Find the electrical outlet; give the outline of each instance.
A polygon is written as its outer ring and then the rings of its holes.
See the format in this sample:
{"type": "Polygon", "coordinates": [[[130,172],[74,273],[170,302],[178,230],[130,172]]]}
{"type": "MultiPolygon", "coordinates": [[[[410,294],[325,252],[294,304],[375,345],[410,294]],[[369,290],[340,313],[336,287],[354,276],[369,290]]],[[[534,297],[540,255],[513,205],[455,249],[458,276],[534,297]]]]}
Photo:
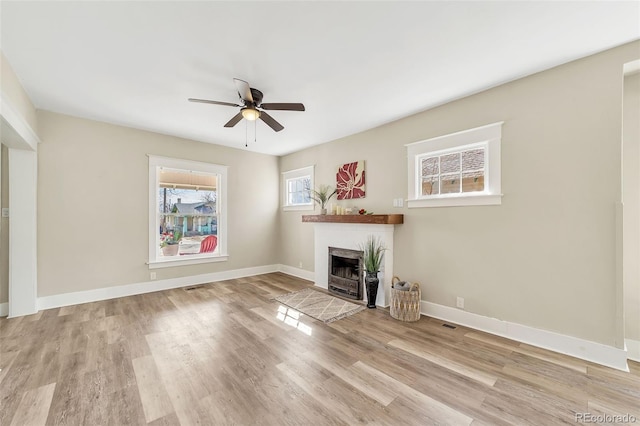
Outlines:
{"type": "Polygon", "coordinates": [[[157,278],[156,273],[157,272],[150,272],[150,278],[151,280],[155,280],[157,278]]]}
{"type": "Polygon", "coordinates": [[[2,208],[1,211],[1,216],[5,218],[8,218],[9,216],[9,208],[2,208]]]}
{"type": "Polygon", "coordinates": [[[303,264],[301,260],[299,263],[299,268],[303,268],[303,264]]]}
{"type": "Polygon", "coordinates": [[[460,297],[457,297],[456,302],[456,307],[462,309],[464,309],[464,298],[460,297]]]}

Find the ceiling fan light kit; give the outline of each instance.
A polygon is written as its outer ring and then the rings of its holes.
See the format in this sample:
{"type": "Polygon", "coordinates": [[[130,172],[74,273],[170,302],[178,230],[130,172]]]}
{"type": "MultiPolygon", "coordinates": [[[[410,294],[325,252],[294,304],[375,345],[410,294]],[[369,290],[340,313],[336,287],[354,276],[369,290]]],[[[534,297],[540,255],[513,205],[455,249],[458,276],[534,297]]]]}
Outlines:
{"type": "Polygon", "coordinates": [[[251,108],[243,108],[241,111],[242,115],[246,120],[253,121],[257,120],[260,116],[260,112],[258,110],[251,108]]]}
{"type": "Polygon", "coordinates": [[[261,91],[251,87],[246,81],[234,78],[234,82],[242,105],[226,102],[202,99],[189,98],[189,102],[207,103],[217,105],[237,107],[241,108],[240,112],[230,119],[223,127],[233,127],[243,118],[250,121],[254,121],[260,119],[277,133],[285,128],[272,117],[264,111],[266,110],[305,111],[305,106],[301,103],[262,103],[263,95],[261,91]]]}

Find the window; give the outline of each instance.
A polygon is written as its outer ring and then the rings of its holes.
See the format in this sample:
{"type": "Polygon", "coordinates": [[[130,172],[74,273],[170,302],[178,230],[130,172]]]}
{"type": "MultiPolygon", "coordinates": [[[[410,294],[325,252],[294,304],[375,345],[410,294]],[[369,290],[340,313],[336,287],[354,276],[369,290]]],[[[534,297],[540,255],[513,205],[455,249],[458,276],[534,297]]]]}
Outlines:
{"type": "Polygon", "coordinates": [[[479,146],[468,146],[452,152],[438,154],[434,153],[424,155],[418,157],[421,176],[420,196],[426,198],[446,194],[456,194],[478,192],[484,191],[484,184],[486,147],[484,144],[479,146]]]}
{"type": "Polygon", "coordinates": [[[500,146],[502,122],[492,124],[407,145],[409,174],[408,190],[409,194],[408,207],[432,207],[474,205],[492,205],[501,204],[500,146]]]}
{"type": "Polygon", "coordinates": [[[149,268],[155,268],[226,260],[226,190],[227,170],[226,166],[160,157],[149,156],[150,210],[149,231],[149,268]]]}
{"type": "Polygon", "coordinates": [[[314,170],[313,166],[302,168],[282,173],[283,177],[283,210],[314,210],[313,200],[310,197],[310,191],[314,186],[313,174],[314,170]]]}

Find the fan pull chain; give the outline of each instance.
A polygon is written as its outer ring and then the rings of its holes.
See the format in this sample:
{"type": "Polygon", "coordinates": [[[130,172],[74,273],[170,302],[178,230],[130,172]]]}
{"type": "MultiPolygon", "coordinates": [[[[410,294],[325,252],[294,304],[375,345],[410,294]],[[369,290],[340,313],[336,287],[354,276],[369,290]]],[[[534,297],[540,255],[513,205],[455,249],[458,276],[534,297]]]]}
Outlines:
{"type": "Polygon", "coordinates": [[[245,147],[248,147],[248,124],[246,120],[245,121],[245,147]]]}
{"type": "Polygon", "coordinates": [[[255,120],[254,123],[254,145],[257,141],[257,120],[255,120]]]}

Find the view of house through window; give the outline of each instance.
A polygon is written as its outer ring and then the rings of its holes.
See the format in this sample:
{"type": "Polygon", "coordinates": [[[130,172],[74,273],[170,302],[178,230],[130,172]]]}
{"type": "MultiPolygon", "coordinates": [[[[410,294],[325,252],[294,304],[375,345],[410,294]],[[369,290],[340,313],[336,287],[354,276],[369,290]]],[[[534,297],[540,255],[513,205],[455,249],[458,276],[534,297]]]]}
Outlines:
{"type": "Polygon", "coordinates": [[[420,158],[421,174],[422,183],[421,188],[421,196],[428,196],[444,194],[454,194],[484,191],[485,171],[485,147],[467,149],[441,155],[430,155],[420,158]]]}
{"type": "Polygon", "coordinates": [[[218,244],[218,175],[162,168],[159,172],[158,199],[158,226],[160,251],[158,257],[189,256],[216,252],[218,244]]]}
{"type": "Polygon", "coordinates": [[[409,198],[407,204],[409,208],[486,205],[500,205],[502,196],[501,187],[501,165],[502,121],[482,126],[407,144],[408,188],[409,198]]]}

